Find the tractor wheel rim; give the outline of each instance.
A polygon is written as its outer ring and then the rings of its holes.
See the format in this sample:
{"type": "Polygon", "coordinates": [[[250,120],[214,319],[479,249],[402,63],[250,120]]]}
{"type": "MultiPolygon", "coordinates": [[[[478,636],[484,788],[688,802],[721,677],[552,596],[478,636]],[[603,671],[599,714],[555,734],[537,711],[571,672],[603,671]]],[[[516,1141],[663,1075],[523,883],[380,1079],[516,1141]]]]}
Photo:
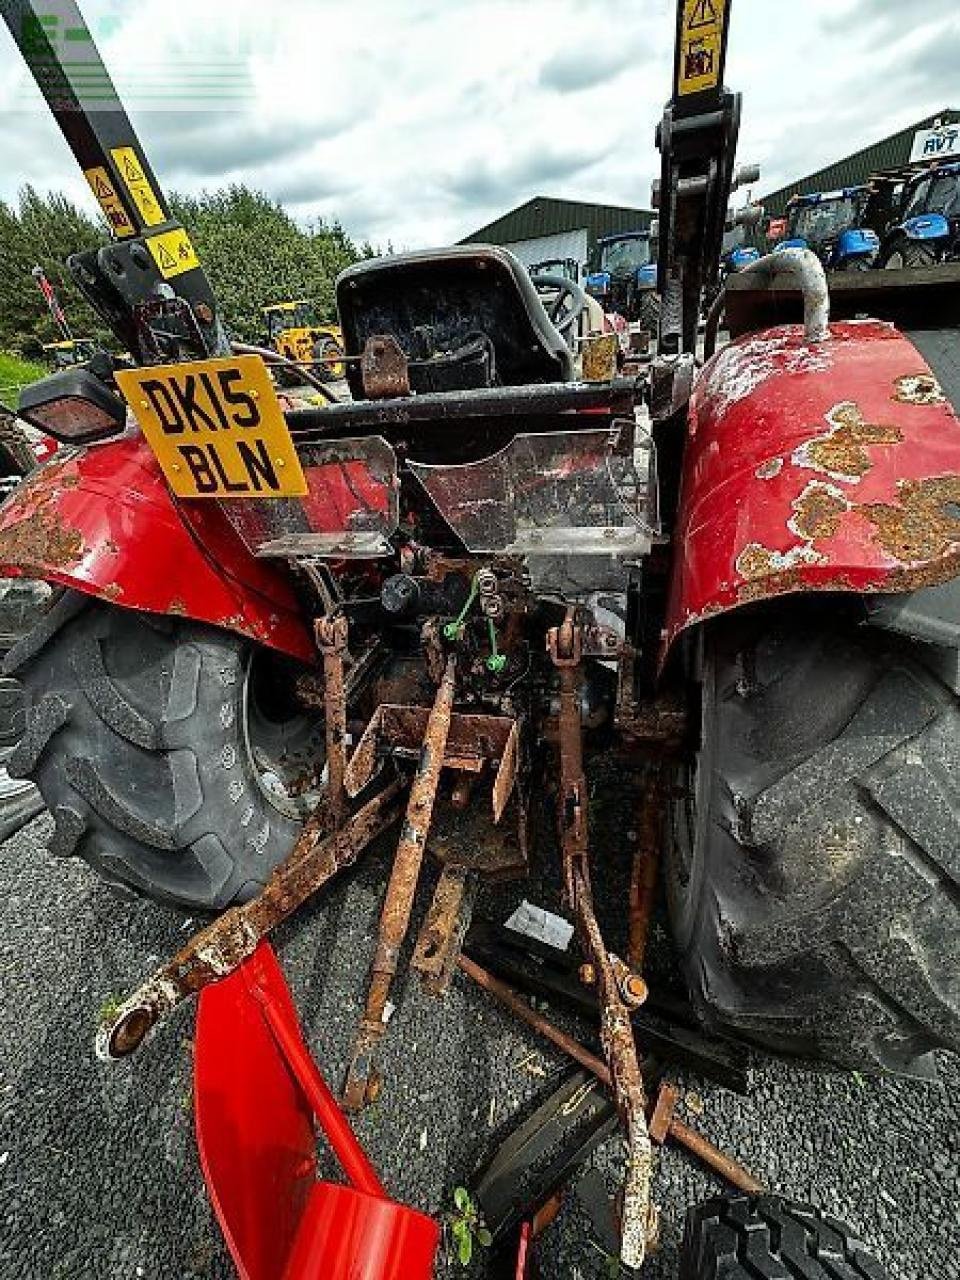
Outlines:
{"type": "Polygon", "coordinates": [[[312,712],[295,705],[293,700],[271,698],[263,678],[265,665],[274,661],[270,655],[257,651],[247,663],[242,694],[242,740],[249,768],[263,797],[284,816],[304,820],[316,806],[323,793],[327,776],[324,741],[324,720],[322,712],[312,712]]]}

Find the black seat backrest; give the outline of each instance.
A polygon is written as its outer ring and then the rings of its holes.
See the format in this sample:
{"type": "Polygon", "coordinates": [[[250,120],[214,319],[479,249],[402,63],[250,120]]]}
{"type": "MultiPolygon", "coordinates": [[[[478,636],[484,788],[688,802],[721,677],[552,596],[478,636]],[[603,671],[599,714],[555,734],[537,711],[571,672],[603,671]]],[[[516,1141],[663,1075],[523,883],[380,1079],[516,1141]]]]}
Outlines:
{"type": "MultiPolygon", "coordinates": [[[[418,358],[425,342],[437,353],[458,351],[483,335],[493,346],[497,384],[511,386],[573,380],[573,362],[569,348],[551,323],[527,272],[512,254],[497,246],[470,245],[367,259],[348,268],[337,278],[337,302],[347,355],[361,355],[368,337],[391,333],[409,358],[418,358]]],[[[357,361],[347,363],[347,377],[354,399],[364,398],[357,361]]]]}

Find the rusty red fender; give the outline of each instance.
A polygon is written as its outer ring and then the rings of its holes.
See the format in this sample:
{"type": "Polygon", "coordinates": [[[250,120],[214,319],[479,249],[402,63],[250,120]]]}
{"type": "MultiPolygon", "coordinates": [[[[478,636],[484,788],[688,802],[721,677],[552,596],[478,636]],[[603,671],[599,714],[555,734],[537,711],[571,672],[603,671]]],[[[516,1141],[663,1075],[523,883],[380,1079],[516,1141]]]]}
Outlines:
{"type": "Polygon", "coordinates": [[[662,658],[682,629],[740,605],[788,593],[817,591],[900,592],[944,581],[960,572],[960,423],[925,361],[909,340],[888,324],[876,321],[833,323],[829,340],[808,345],[799,326],[784,326],[739,339],[720,351],[700,372],[691,403],[672,582],[662,658]]]}
{"type": "Polygon", "coordinates": [[[274,562],[255,559],[214,502],[176,503],[144,438],[134,433],[111,442],[79,450],[61,450],[53,461],[32,474],[0,508],[0,570],[10,568],[127,607],[154,613],[181,615],[231,630],[296,657],[310,659],[314,650],[286,572],[274,562]]]}

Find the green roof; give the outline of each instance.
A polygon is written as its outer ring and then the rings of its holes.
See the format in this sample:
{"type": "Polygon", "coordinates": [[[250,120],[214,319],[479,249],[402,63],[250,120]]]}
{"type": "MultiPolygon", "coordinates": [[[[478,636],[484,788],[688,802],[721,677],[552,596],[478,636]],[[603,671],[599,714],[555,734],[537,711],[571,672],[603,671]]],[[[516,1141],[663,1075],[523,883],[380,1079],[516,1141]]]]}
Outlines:
{"type": "Polygon", "coordinates": [[[460,243],[480,243],[507,244],[586,228],[591,249],[598,238],[613,233],[648,228],[653,214],[649,210],[568,200],[537,195],[526,202],[465,237],[460,243]]]}
{"type": "Polygon", "coordinates": [[[797,179],[760,199],[767,215],[775,217],[784,215],[787,201],[794,194],[835,190],[865,182],[872,173],[908,164],[914,134],[919,130],[931,127],[938,118],[945,123],[956,123],[960,114],[956,109],[945,108],[908,126],[896,133],[806,176],[797,179]]]}

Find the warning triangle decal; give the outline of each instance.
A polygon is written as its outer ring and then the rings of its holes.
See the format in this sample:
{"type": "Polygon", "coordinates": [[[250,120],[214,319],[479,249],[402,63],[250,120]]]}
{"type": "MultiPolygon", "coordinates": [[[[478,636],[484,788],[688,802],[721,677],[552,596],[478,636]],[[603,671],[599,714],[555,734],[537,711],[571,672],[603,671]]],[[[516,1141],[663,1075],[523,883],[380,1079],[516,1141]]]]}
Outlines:
{"type": "Polygon", "coordinates": [[[176,260],[165,246],[161,244],[158,247],[158,259],[161,270],[177,267],[176,260]]]}
{"type": "Polygon", "coordinates": [[[94,181],[93,187],[94,192],[98,199],[113,199],[115,195],[114,191],[104,177],[97,177],[94,181]]]}
{"type": "Polygon", "coordinates": [[[123,161],[123,170],[127,180],[139,182],[144,180],[144,177],[135,161],[131,158],[126,156],[123,161]]]}
{"type": "Polygon", "coordinates": [[[699,28],[712,25],[717,22],[717,14],[712,0],[698,0],[691,14],[688,30],[692,31],[699,28]]]}

